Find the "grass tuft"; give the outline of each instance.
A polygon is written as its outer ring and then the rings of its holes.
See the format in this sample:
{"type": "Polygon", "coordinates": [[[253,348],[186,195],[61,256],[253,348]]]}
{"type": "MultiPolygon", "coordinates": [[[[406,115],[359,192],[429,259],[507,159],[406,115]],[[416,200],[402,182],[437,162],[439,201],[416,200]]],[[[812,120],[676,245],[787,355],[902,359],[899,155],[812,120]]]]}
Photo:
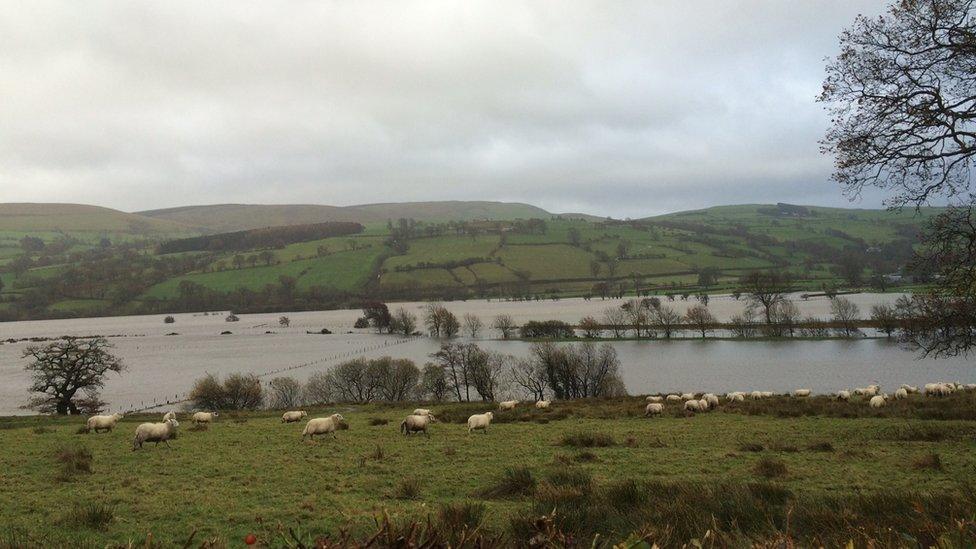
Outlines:
{"type": "Polygon", "coordinates": [[[59,473],[57,479],[63,481],[71,481],[76,475],[83,474],[92,474],[93,453],[87,446],[69,446],[65,445],[58,448],[56,455],[57,461],[61,464],[59,473]]]}
{"type": "Polygon", "coordinates": [[[596,447],[606,447],[615,446],[616,442],[612,436],[606,433],[594,433],[590,432],[586,433],[582,433],[568,434],[563,436],[561,440],[561,445],[568,446],[589,448],[596,447]]]}
{"type": "Polygon", "coordinates": [[[396,486],[394,495],[396,499],[414,500],[419,499],[421,494],[421,484],[419,480],[413,477],[409,477],[401,480],[396,486]]]}
{"type": "Polygon", "coordinates": [[[379,418],[373,417],[375,418],[370,418],[369,423],[370,426],[376,426],[387,425],[389,422],[389,420],[384,418],[379,418]]]}
{"type": "Polygon", "coordinates": [[[199,424],[195,424],[187,429],[189,431],[198,432],[203,431],[207,431],[209,428],[209,424],[203,423],[197,423],[199,424]]]}
{"type": "Polygon", "coordinates": [[[75,527],[86,528],[94,530],[105,530],[114,518],[114,507],[98,503],[90,503],[74,507],[68,512],[65,522],[75,527]]]}
{"type": "Polygon", "coordinates": [[[738,448],[739,451],[746,452],[761,452],[765,450],[765,446],[760,443],[752,442],[750,443],[741,443],[738,448]]]}
{"type": "Polygon", "coordinates": [[[43,426],[36,426],[31,429],[34,434],[41,435],[55,432],[55,429],[43,426]]]}
{"type": "Polygon", "coordinates": [[[820,442],[812,443],[807,446],[807,450],[815,452],[833,452],[835,449],[831,442],[825,441],[820,442]]]}
{"type": "Polygon", "coordinates": [[[583,451],[575,454],[575,461],[583,463],[588,463],[600,461],[598,456],[594,453],[590,451],[583,451]]]}
{"type": "Polygon", "coordinates": [[[536,481],[531,471],[526,467],[510,467],[505,469],[500,479],[490,486],[481,490],[478,494],[481,497],[489,499],[503,499],[520,497],[533,493],[536,487],[536,481]]]}
{"type": "Polygon", "coordinates": [[[479,527],[482,523],[485,511],[485,507],[483,503],[469,502],[453,502],[455,503],[443,504],[438,510],[438,519],[440,527],[447,531],[458,531],[474,529],[479,527]]]}
{"type": "Polygon", "coordinates": [[[787,466],[782,460],[770,457],[762,457],[755,465],[753,470],[756,475],[766,478],[777,478],[785,476],[787,473],[787,466]]]}

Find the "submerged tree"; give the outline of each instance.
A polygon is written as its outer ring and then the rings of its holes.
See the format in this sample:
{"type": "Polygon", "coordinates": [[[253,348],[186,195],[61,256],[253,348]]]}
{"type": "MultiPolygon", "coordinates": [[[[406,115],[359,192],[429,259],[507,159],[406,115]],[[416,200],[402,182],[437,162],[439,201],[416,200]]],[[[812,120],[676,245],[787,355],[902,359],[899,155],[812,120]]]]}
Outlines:
{"type": "Polygon", "coordinates": [[[98,390],[103,387],[106,374],[110,372],[120,373],[126,369],[122,360],[106,351],[113,346],[104,338],[67,338],[42,346],[28,346],[22,356],[33,360],[24,368],[32,374],[31,392],[44,394],[31,400],[27,407],[44,412],[55,412],[59,414],[80,414],[83,402],[97,401],[98,390]]]}

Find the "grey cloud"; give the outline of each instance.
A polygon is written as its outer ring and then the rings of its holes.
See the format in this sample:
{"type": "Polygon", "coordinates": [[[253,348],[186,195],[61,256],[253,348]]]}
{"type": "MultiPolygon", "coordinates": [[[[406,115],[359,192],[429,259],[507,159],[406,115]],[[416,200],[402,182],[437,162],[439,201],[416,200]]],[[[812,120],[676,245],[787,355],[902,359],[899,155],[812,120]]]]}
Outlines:
{"type": "MultiPolygon", "coordinates": [[[[710,2],[218,2],[212,3],[0,2],[0,201],[66,201],[95,203],[129,210],[212,202],[252,202],[348,204],[392,200],[480,199],[523,200],[554,210],[577,210],[624,217],[724,203],[787,201],[841,205],[847,202],[829,179],[831,164],[816,148],[827,118],[815,99],[822,77],[823,58],[835,52],[837,35],[859,13],[878,13],[883,6],[866,0],[710,2]]],[[[870,196],[860,205],[879,206],[879,196],[870,196]]]]}

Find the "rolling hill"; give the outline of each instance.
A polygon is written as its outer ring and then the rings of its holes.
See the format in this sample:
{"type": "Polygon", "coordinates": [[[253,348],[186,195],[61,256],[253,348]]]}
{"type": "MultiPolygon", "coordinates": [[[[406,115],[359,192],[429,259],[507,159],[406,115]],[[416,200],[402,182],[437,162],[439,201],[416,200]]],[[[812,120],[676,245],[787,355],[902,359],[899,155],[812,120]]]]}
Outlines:
{"type": "Polygon", "coordinates": [[[137,235],[168,234],[187,234],[193,232],[191,228],[184,224],[173,220],[159,219],[98,206],[75,204],[47,203],[0,203],[0,231],[23,232],[70,232],[113,233],[137,235]]]}
{"type": "Polygon", "coordinates": [[[208,233],[228,232],[273,226],[307,224],[334,221],[347,221],[363,223],[383,223],[390,219],[409,218],[427,222],[466,221],[486,219],[496,220],[539,217],[548,218],[551,214],[540,208],[526,204],[483,201],[443,201],[439,202],[415,202],[366,204],[342,207],[326,205],[271,205],[227,204],[192,206],[136,212],[141,216],[174,222],[208,233]]]}

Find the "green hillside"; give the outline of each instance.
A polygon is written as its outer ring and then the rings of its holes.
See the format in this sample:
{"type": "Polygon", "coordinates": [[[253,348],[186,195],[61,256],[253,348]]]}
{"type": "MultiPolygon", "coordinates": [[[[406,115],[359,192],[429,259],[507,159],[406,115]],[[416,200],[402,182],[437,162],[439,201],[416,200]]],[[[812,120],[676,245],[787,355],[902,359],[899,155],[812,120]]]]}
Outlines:
{"type": "MultiPolygon", "coordinates": [[[[22,215],[23,227],[5,218],[6,227],[18,228],[17,237],[0,240],[0,319],[229,308],[242,311],[357,306],[366,297],[386,300],[592,296],[730,291],[742,274],[755,269],[789,270],[798,288],[863,287],[886,283],[882,275],[903,271],[911,259],[920,225],[939,210],[897,212],[776,205],[726,206],[628,221],[567,219],[517,204],[467,202],[360,206],[374,219],[360,234],[309,241],[269,242],[269,247],[239,251],[203,251],[163,254],[150,242],[139,248],[53,239],[37,216],[22,215]],[[27,250],[19,239],[36,227],[47,245],[43,250],[27,250]],[[399,221],[409,211],[425,217],[399,221]],[[488,220],[507,211],[509,220],[488,220]],[[436,219],[441,215],[457,216],[449,220],[436,219]]],[[[117,225],[90,223],[89,228],[126,230],[125,220],[146,218],[95,208],[117,225]]],[[[186,228],[173,221],[151,218],[154,229],[186,228]]],[[[275,220],[276,206],[269,206],[263,222],[275,220]]]]}
{"type": "Polygon", "coordinates": [[[136,236],[174,236],[190,234],[194,232],[191,228],[184,224],[170,220],[153,218],[103,207],[77,204],[15,203],[0,203],[0,233],[9,234],[29,234],[82,233],[94,235],[105,234],[114,234],[136,236]]]}

